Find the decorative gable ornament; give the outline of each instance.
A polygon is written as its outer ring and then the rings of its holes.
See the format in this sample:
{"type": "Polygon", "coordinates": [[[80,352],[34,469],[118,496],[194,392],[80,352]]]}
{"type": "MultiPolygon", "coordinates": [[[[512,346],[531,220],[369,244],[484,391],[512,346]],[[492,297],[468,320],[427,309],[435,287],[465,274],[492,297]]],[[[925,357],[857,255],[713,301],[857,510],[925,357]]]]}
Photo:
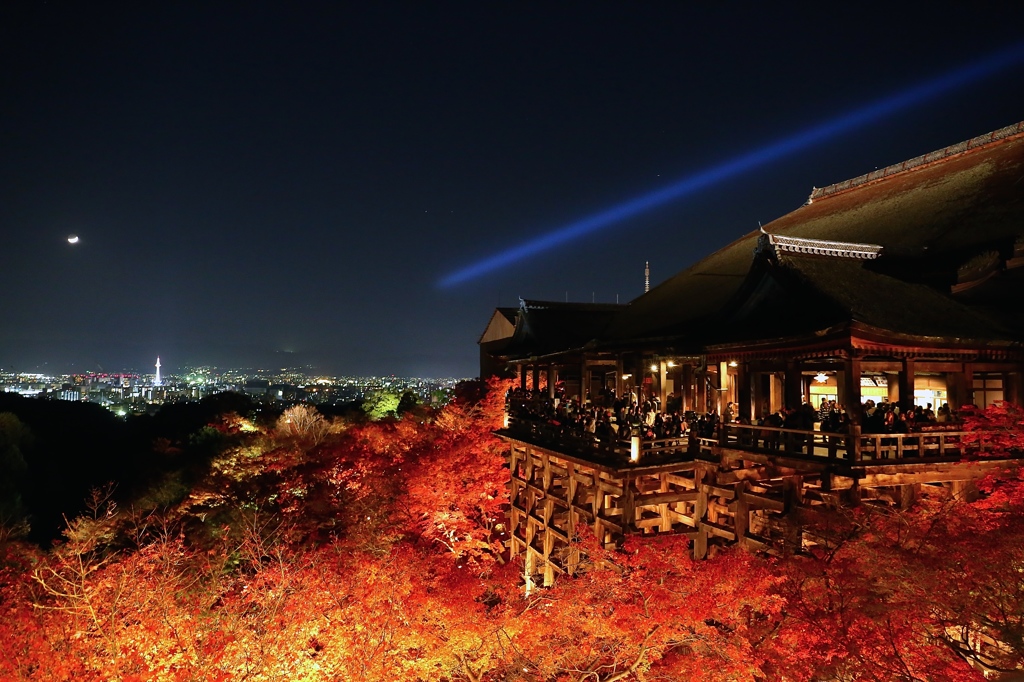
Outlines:
{"type": "Polygon", "coordinates": [[[759,254],[768,253],[774,255],[784,254],[805,255],[835,258],[843,258],[859,260],[873,260],[878,258],[884,249],[881,245],[799,238],[770,234],[762,229],[755,252],[759,254]]]}

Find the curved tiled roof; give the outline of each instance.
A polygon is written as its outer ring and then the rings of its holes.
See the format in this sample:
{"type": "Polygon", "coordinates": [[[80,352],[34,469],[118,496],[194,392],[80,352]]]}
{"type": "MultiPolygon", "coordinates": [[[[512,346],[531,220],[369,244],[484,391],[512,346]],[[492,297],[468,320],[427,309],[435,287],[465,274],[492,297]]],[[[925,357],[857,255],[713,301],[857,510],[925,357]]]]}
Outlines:
{"type": "MultiPolygon", "coordinates": [[[[861,266],[910,282],[947,282],[945,290],[935,285],[934,294],[942,297],[955,280],[957,266],[980,251],[1011,248],[1015,239],[1024,233],[1024,133],[1018,132],[952,153],[938,155],[932,160],[832,192],[820,194],[818,198],[765,226],[764,231],[780,237],[876,245],[884,249],[884,256],[861,266]]],[[[612,322],[596,344],[618,345],[646,338],[684,338],[703,322],[717,317],[731,301],[749,273],[760,232],[756,230],[712,254],[631,302],[612,322]]]]}
{"type": "Polygon", "coordinates": [[[602,333],[610,321],[624,306],[619,304],[562,302],[522,300],[516,316],[515,331],[508,345],[501,352],[503,356],[510,358],[521,358],[541,356],[551,353],[580,348],[596,336],[602,333]]]}

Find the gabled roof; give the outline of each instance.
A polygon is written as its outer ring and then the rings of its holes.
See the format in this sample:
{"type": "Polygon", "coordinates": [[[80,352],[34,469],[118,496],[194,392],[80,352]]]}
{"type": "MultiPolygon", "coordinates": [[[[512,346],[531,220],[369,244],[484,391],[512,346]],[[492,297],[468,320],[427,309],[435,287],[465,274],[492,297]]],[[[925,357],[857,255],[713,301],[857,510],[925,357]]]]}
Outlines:
{"type": "Polygon", "coordinates": [[[521,300],[517,315],[515,332],[508,346],[502,351],[502,355],[511,359],[541,356],[561,351],[581,348],[589,341],[602,333],[614,316],[624,308],[625,304],[571,303],[531,300],[521,300]]]}
{"type": "Polygon", "coordinates": [[[479,340],[478,344],[488,343],[511,338],[514,332],[518,308],[512,307],[498,307],[492,315],[479,340]]]}
{"type": "MultiPolygon", "coordinates": [[[[956,281],[957,267],[976,254],[990,249],[1010,250],[1018,236],[1024,234],[1024,131],[1021,123],[983,141],[953,145],[958,151],[918,157],[925,160],[885,174],[850,183],[840,191],[817,192],[812,201],[765,226],[764,231],[777,237],[879,246],[883,256],[862,264],[858,277],[885,276],[889,288],[901,286],[897,282],[922,282],[933,285],[936,297],[956,281]]],[[[596,345],[618,346],[648,339],[688,339],[708,321],[717,319],[747,279],[761,231],[754,231],[702,260],[631,302],[596,341],[596,345]]],[[[873,319],[883,314],[880,307],[858,308],[852,299],[847,303],[873,319]]],[[[891,308],[884,313],[900,319],[905,313],[891,308]]],[[[826,286],[828,268],[816,279],[826,286]]],[[[933,309],[941,305],[936,298],[930,298],[933,309]]],[[[932,295],[921,292],[916,298],[932,295]]],[[[808,273],[818,266],[808,265],[808,273]]]]}

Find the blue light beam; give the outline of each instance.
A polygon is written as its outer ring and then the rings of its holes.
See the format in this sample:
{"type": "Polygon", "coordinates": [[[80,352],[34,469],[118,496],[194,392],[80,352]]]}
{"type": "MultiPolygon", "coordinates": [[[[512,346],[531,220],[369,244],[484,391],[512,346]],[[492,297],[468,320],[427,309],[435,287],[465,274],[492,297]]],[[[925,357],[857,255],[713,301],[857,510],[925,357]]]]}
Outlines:
{"type": "Polygon", "coordinates": [[[750,152],[745,153],[704,170],[691,174],[661,188],[601,211],[512,247],[448,274],[438,282],[440,288],[449,288],[480,277],[488,273],[681,198],[737,175],[754,169],[846,132],[868,125],[899,111],[952,91],[1024,61],[1024,43],[1017,44],[972,63],[941,75],[903,92],[873,102],[844,115],[750,152]]]}

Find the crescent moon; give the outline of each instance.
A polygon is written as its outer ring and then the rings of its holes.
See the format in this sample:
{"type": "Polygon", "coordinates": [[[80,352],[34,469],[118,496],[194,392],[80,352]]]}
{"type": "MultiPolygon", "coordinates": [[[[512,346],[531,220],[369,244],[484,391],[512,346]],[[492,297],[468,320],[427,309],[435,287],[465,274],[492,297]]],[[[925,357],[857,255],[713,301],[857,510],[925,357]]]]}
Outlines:
{"type": "Polygon", "coordinates": [[[75,244],[79,242],[79,237],[76,235],[70,235],[67,240],[69,244],[75,244]]]}

